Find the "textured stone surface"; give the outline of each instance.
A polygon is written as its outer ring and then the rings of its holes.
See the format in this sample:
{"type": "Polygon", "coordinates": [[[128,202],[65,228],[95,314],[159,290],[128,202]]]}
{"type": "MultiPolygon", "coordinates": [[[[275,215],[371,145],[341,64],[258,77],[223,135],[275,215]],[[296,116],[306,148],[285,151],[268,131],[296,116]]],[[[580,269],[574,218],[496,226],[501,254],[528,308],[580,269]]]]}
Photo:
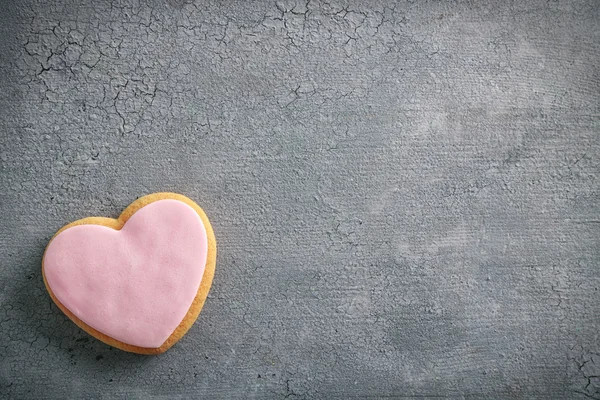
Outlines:
{"type": "Polygon", "coordinates": [[[39,1],[0,1],[0,300],[0,398],[218,398],[514,398],[531,399],[600,398],[600,126],[599,111],[600,6],[594,1],[446,2],[310,1],[39,1]],[[61,225],[88,215],[117,216],[136,196],[163,190],[178,191],[195,199],[212,219],[220,248],[214,287],[198,322],[180,343],[161,357],[124,354],[88,337],[59,312],[45,292],[40,273],[41,254],[48,240],[61,225]]]}

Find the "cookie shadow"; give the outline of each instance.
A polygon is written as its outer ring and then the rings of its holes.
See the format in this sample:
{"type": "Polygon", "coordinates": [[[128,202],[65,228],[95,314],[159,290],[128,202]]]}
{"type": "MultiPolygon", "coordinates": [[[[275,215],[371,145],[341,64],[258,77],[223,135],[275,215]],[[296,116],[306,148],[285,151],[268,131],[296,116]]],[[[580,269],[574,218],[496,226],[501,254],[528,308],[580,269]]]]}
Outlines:
{"type": "Polygon", "coordinates": [[[19,341],[26,342],[35,347],[46,349],[50,353],[54,353],[58,359],[63,359],[81,368],[92,369],[98,373],[98,363],[102,362],[103,368],[122,368],[140,367],[149,362],[153,356],[141,355],[122,351],[112,347],[91,336],[77,326],[58,308],[49,295],[43,282],[41,266],[45,243],[37,247],[25,258],[30,261],[23,266],[21,275],[15,279],[17,290],[12,298],[16,306],[12,324],[19,333],[19,341]]]}

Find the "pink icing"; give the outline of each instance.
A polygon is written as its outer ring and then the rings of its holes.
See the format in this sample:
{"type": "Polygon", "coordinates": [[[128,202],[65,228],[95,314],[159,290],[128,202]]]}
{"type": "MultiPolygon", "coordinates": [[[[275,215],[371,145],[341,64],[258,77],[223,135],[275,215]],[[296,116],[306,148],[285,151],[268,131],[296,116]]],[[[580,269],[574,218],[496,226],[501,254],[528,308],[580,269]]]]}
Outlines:
{"type": "Polygon", "coordinates": [[[118,230],[98,225],[81,225],[68,228],[55,237],[47,248],[44,258],[44,270],[47,283],[58,300],[76,316],[91,327],[122,342],[139,347],[159,348],[182,321],[198,291],[205,267],[208,247],[206,230],[198,214],[188,204],[175,200],[160,200],[141,208],[118,230]]]}

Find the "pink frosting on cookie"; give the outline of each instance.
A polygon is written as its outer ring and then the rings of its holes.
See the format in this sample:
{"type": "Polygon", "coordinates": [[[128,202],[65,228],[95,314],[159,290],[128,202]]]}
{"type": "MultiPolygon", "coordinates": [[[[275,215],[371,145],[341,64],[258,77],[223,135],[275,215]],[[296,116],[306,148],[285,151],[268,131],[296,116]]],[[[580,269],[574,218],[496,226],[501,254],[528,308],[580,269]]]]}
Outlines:
{"type": "Polygon", "coordinates": [[[64,230],[51,241],[44,256],[44,271],[47,283],[58,300],[76,316],[91,327],[121,342],[140,347],[159,348],[182,321],[196,296],[205,268],[208,244],[206,230],[201,219],[194,209],[180,201],[168,199],[154,202],[140,209],[118,230],[98,225],[79,225],[64,230]]]}

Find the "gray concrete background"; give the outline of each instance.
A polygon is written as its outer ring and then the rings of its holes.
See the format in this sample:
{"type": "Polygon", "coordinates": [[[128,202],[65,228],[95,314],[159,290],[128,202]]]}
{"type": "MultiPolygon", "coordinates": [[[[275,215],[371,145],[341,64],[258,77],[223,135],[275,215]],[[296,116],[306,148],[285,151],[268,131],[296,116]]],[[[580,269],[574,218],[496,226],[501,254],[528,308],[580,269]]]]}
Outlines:
{"type": "Polygon", "coordinates": [[[334,398],[573,399],[600,398],[600,314],[599,97],[600,5],[595,1],[400,2],[370,1],[210,2],[156,1],[29,1],[1,1],[0,50],[0,397],[13,399],[216,398],[231,399],[334,398]],[[202,314],[187,336],[165,355],[150,357],[122,353],[90,338],[58,311],[45,291],[40,273],[41,254],[50,236],[65,223],[90,215],[117,216],[135,197],[169,189],[194,198],[212,219],[220,250],[214,286],[202,314]]]}

